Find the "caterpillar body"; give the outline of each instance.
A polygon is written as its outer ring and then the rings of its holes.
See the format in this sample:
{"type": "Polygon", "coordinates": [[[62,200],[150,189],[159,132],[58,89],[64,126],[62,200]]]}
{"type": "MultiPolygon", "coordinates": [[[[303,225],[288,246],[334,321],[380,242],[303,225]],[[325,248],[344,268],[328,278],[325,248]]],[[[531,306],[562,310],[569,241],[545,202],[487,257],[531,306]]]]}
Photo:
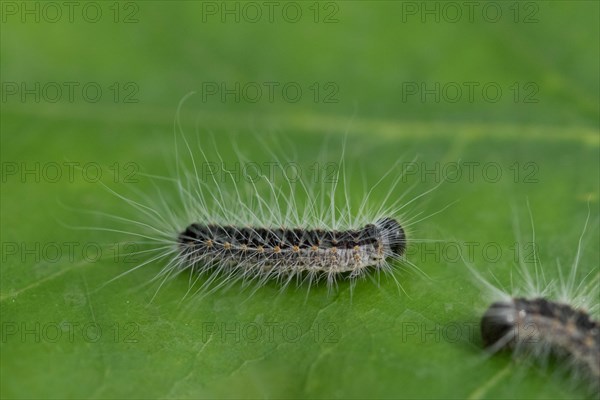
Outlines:
{"type": "MultiPolygon", "coordinates": [[[[493,354],[502,351],[510,351],[516,359],[531,359],[545,368],[552,358],[557,362],[558,372],[571,378],[575,383],[587,382],[584,386],[596,395],[600,390],[600,323],[598,319],[600,308],[600,274],[596,267],[583,274],[579,269],[582,247],[582,241],[590,219],[589,212],[579,239],[575,259],[566,274],[558,261],[554,277],[549,277],[548,268],[543,268],[536,250],[537,245],[532,214],[527,202],[530,218],[534,251],[532,265],[528,265],[521,259],[517,268],[518,276],[514,281],[511,277],[511,289],[504,289],[486,279],[470,266],[468,266],[487,298],[491,300],[480,318],[481,337],[485,348],[493,354]]],[[[521,242],[519,233],[517,239],[521,242]]]]}
{"type": "Polygon", "coordinates": [[[319,273],[327,275],[339,273],[349,273],[353,276],[359,276],[366,268],[382,266],[386,258],[397,258],[403,255],[406,245],[405,233],[401,225],[393,218],[384,218],[357,230],[347,230],[341,231],[317,229],[262,228],[193,224],[180,234],[178,239],[182,256],[192,264],[202,263],[207,266],[216,264],[232,268],[243,273],[255,273],[278,276],[299,273],[319,273]]]}
{"type": "Polygon", "coordinates": [[[481,332],[484,343],[487,347],[500,348],[510,348],[519,353],[535,351],[540,352],[551,352],[577,363],[576,367],[588,371],[589,375],[596,381],[600,380],[600,323],[592,319],[590,315],[584,311],[575,309],[567,304],[563,304],[542,298],[529,299],[525,298],[514,298],[509,301],[497,302],[492,304],[485,313],[481,321],[481,332]]]}

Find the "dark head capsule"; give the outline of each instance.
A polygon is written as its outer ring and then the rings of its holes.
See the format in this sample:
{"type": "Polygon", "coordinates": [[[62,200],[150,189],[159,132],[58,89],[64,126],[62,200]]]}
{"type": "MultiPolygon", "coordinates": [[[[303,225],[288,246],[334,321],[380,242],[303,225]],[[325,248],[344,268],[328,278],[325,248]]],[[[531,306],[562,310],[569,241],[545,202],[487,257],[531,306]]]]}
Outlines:
{"type": "Polygon", "coordinates": [[[513,319],[512,305],[504,302],[496,302],[490,306],[481,319],[481,333],[485,348],[491,346],[507,336],[514,328],[515,321],[513,319]]]}

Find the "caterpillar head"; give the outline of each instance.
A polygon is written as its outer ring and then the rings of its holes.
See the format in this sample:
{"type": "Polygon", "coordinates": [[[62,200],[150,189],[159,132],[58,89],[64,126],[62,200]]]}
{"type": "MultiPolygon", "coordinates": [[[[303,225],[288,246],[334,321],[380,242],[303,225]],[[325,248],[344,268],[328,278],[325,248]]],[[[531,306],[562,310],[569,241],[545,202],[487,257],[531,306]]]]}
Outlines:
{"type": "Polygon", "coordinates": [[[515,325],[514,310],[514,306],[507,302],[495,302],[486,311],[481,320],[481,333],[485,348],[486,347],[490,347],[505,340],[511,333],[514,329],[515,325]]]}
{"type": "Polygon", "coordinates": [[[395,256],[400,256],[405,253],[406,247],[406,237],[405,232],[403,228],[397,220],[392,218],[387,217],[381,219],[377,221],[376,225],[379,230],[386,239],[389,245],[390,249],[395,256]]]}

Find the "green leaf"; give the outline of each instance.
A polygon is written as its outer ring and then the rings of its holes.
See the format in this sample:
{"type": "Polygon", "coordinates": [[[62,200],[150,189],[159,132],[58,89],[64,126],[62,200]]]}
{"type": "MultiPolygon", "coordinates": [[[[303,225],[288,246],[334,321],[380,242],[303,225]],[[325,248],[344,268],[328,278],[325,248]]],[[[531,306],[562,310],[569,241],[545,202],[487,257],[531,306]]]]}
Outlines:
{"type": "MultiPolygon", "coordinates": [[[[514,247],[531,243],[527,199],[531,206],[540,258],[547,275],[557,278],[556,259],[566,272],[577,255],[577,242],[591,206],[591,224],[584,237],[580,262],[581,276],[598,274],[599,128],[599,7],[597,2],[495,2],[470,11],[460,3],[461,19],[453,23],[453,7],[439,2],[340,2],[318,3],[290,3],[303,11],[299,23],[289,22],[282,14],[285,2],[275,6],[272,23],[262,2],[252,3],[263,11],[256,23],[246,3],[182,2],[96,2],[102,13],[97,23],[90,22],[82,4],[75,7],[72,18],[58,1],[63,16],[53,23],[52,5],[3,2],[1,155],[2,159],[2,263],[0,285],[2,398],[569,398],[590,396],[584,387],[555,372],[558,365],[542,366],[512,361],[510,354],[487,355],[482,347],[478,323],[487,303],[457,250],[475,267],[509,286],[516,259],[531,257],[514,247]],[[189,279],[183,274],[160,288],[149,283],[165,264],[155,261],[108,284],[110,280],[141,262],[129,256],[131,235],[72,226],[113,227],[111,219],[85,211],[130,217],[132,208],[105,188],[157,198],[151,175],[175,177],[174,122],[180,100],[195,91],[180,108],[180,122],[187,138],[212,138],[227,162],[235,162],[234,143],[254,162],[270,159],[258,137],[274,146],[282,157],[295,155],[308,166],[326,143],[330,143],[329,160],[337,160],[341,139],[346,132],[352,199],[362,199],[361,179],[373,183],[398,160],[415,168],[399,192],[416,182],[415,195],[447,181],[408,209],[410,215],[432,216],[414,227],[411,238],[430,240],[411,247],[408,257],[428,278],[407,267],[397,272],[401,293],[392,279],[358,281],[352,294],[346,280],[330,295],[325,284],[281,291],[273,281],[250,295],[239,286],[201,298],[187,295],[189,279]],[[239,22],[221,9],[239,7],[239,22]],[[223,90],[235,90],[238,83],[239,100],[223,90]],[[494,21],[492,6],[503,13],[494,21]],[[302,90],[297,102],[292,90],[302,90]],[[460,164],[460,176],[451,173],[460,164]],[[500,98],[491,93],[501,87],[500,98]]],[[[385,191],[374,194],[373,206],[384,199],[385,191]]]]}

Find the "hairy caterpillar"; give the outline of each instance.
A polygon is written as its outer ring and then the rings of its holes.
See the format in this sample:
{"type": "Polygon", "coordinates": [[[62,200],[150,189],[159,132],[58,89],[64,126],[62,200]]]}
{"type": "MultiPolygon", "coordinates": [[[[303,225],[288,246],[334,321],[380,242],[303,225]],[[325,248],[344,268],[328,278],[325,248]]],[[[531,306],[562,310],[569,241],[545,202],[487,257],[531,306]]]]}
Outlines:
{"type": "Polygon", "coordinates": [[[579,367],[585,369],[594,380],[600,380],[600,323],[594,320],[585,311],[575,309],[569,305],[548,300],[544,298],[514,298],[509,301],[495,302],[487,310],[481,320],[481,331],[485,346],[493,348],[511,347],[517,351],[530,351],[528,348],[533,346],[532,350],[543,351],[550,350],[567,357],[579,367]],[[541,347],[536,347],[535,343],[542,343],[541,347]]]}
{"type": "Polygon", "coordinates": [[[282,228],[264,228],[193,224],[180,234],[178,239],[182,255],[191,263],[203,262],[209,265],[216,261],[224,265],[231,264],[232,268],[239,268],[260,274],[284,274],[290,272],[321,272],[331,274],[349,272],[353,275],[359,275],[366,267],[382,265],[387,257],[397,258],[403,255],[406,245],[405,233],[399,222],[391,218],[384,218],[357,230],[329,231],[320,229],[282,228]]]}
{"type": "MultiPolygon", "coordinates": [[[[582,378],[590,383],[591,392],[600,391],[600,323],[597,318],[600,305],[599,290],[599,275],[597,269],[583,276],[578,271],[583,237],[587,228],[590,216],[589,212],[578,243],[577,253],[568,274],[563,273],[558,263],[557,278],[548,278],[536,253],[534,255],[533,270],[522,261],[519,266],[519,277],[510,290],[504,290],[494,285],[469,266],[476,279],[491,296],[491,303],[481,317],[480,326],[483,343],[489,352],[494,353],[504,350],[511,351],[517,359],[530,358],[545,367],[552,358],[560,361],[559,370],[568,373],[576,382],[582,378]]],[[[535,230],[533,226],[533,218],[529,209],[534,243],[535,245],[535,230]]]]}
{"type": "Polygon", "coordinates": [[[257,165],[264,159],[247,157],[239,148],[238,140],[231,140],[233,155],[225,156],[215,142],[207,146],[205,137],[193,147],[184,134],[175,134],[176,172],[174,177],[154,179],[162,185],[152,194],[137,191],[132,197],[107,189],[134,208],[142,216],[135,218],[112,217],[114,221],[123,223],[127,228],[110,230],[135,236],[148,248],[139,252],[147,256],[144,261],[119,275],[115,279],[150,264],[162,263],[162,268],[153,280],[160,282],[159,287],[183,273],[189,274],[189,293],[205,294],[241,283],[242,289],[252,285],[258,288],[270,281],[278,282],[283,289],[293,283],[310,288],[313,283],[325,280],[330,291],[343,279],[350,280],[350,291],[358,278],[367,277],[379,284],[379,275],[390,277],[401,291],[401,286],[394,274],[394,270],[406,266],[424,275],[422,271],[405,257],[408,244],[424,241],[411,234],[412,226],[444,210],[447,206],[427,216],[421,211],[407,216],[406,209],[444,183],[406,199],[419,182],[412,183],[400,193],[399,187],[406,182],[401,158],[395,158],[393,164],[369,183],[360,169],[353,175],[347,165],[348,150],[346,137],[331,157],[329,147],[323,145],[308,153],[323,165],[335,164],[336,168],[331,180],[315,180],[302,176],[295,180],[286,176],[286,166],[292,163],[299,166],[305,165],[299,157],[286,155],[286,150],[277,149],[280,139],[267,142],[256,136],[252,137],[252,143],[259,143],[262,157],[267,156],[273,170],[256,172],[251,179],[231,171],[231,164],[257,165]],[[217,166],[206,174],[206,166],[217,166]],[[131,225],[142,229],[133,231],[131,225]]]}

